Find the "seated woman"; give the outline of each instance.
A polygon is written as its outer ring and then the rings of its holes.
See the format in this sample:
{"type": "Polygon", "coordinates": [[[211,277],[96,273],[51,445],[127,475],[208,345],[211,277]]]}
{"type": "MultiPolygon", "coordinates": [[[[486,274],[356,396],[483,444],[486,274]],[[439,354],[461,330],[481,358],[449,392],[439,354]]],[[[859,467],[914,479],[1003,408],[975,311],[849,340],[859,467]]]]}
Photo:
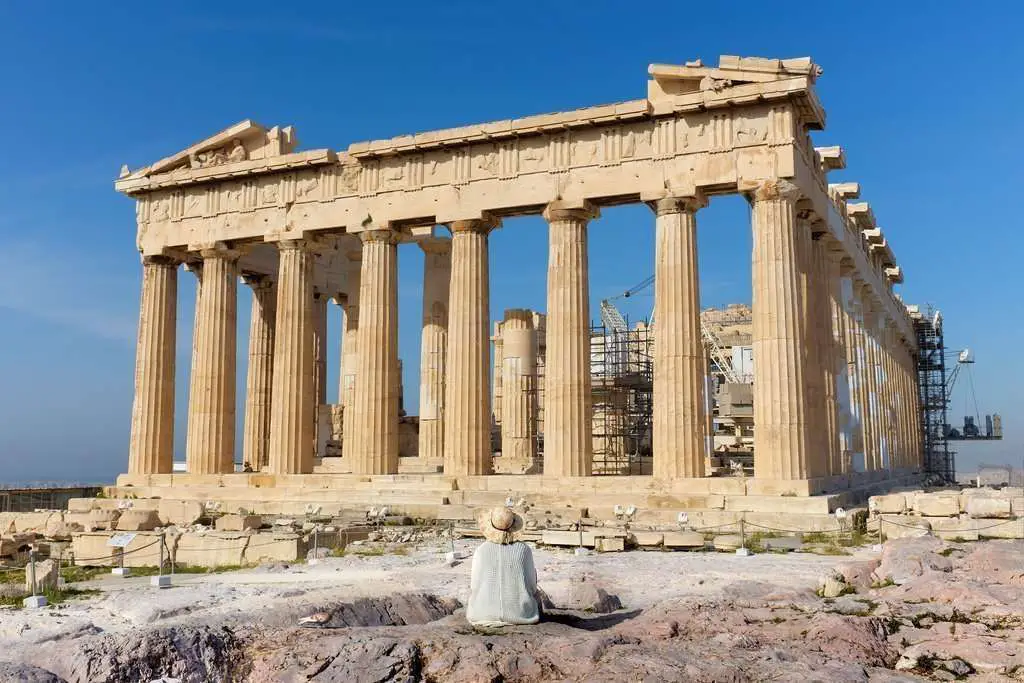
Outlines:
{"type": "Polygon", "coordinates": [[[539,609],[537,595],[537,576],[530,547],[516,539],[516,535],[523,527],[523,519],[508,507],[500,507],[483,514],[478,522],[486,540],[474,553],[471,574],[471,594],[466,614],[468,621],[473,625],[489,627],[522,624],[536,624],[539,620],[539,609]]]}

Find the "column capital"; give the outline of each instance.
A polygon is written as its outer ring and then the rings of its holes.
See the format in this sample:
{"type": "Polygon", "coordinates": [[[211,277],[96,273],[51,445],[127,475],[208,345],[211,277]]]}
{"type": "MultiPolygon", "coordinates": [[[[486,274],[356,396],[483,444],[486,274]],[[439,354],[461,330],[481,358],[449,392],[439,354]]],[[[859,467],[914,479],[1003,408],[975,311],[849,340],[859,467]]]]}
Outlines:
{"type": "Polygon", "coordinates": [[[400,234],[396,231],[385,228],[379,228],[375,229],[368,229],[357,234],[362,243],[380,243],[397,244],[400,240],[400,234]]]}
{"type": "Polygon", "coordinates": [[[204,260],[211,259],[221,259],[229,262],[238,260],[243,254],[243,249],[234,248],[223,242],[215,242],[217,243],[200,244],[196,250],[204,260]]]}
{"type": "Polygon", "coordinates": [[[795,202],[800,198],[801,194],[800,188],[792,182],[786,179],[773,179],[758,182],[746,190],[755,201],[778,200],[780,199],[795,202]]]}
{"type": "Polygon", "coordinates": [[[177,258],[165,255],[141,255],[141,262],[143,266],[147,266],[176,268],[181,264],[181,260],[177,258]]]}
{"type": "Polygon", "coordinates": [[[599,209],[589,202],[585,201],[581,204],[569,204],[559,199],[548,204],[542,214],[546,221],[551,222],[555,221],[574,220],[588,221],[599,217],[600,213],[599,209]]]}
{"type": "Polygon", "coordinates": [[[451,252],[452,244],[450,239],[440,238],[428,238],[417,241],[417,245],[427,254],[448,254],[451,252]]]}
{"type": "Polygon", "coordinates": [[[240,281],[254,290],[270,289],[274,284],[274,280],[270,275],[257,273],[244,272],[240,276],[240,281]]]}
{"type": "Polygon", "coordinates": [[[702,193],[698,192],[692,195],[668,196],[652,201],[648,204],[657,217],[658,216],[680,213],[695,213],[700,209],[706,207],[708,203],[707,199],[702,193]]]}
{"type": "Polygon", "coordinates": [[[533,328],[533,314],[532,310],[528,309],[514,308],[516,309],[505,309],[504,313],[503,322],[506,323],[512,321],[516,321],[524,324],[529,327],[533,328]]]}
{"type": "Polygon", "coordinates": [[[466,219],[453,221],[448,224],[448,226],[453,235],[463,232],[473,232],[486,234],[500,226],[500,220],[493,216],[485,213],[480,219],[466,219]]]}

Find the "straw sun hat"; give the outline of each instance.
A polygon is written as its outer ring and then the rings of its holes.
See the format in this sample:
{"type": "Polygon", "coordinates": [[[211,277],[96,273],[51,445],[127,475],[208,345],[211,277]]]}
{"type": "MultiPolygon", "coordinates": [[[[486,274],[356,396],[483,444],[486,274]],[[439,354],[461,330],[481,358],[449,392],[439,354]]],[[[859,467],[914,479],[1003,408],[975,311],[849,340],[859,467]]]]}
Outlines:
{"type": "Polygon", "coordinates": [[[507,507],[498,507],[484,512],[478,518],[479,526],[486,540],[499,544],[508,544],[513,542],[517,533],[522,530],[524,525],[522,517],[513,510],[507,507]]]}

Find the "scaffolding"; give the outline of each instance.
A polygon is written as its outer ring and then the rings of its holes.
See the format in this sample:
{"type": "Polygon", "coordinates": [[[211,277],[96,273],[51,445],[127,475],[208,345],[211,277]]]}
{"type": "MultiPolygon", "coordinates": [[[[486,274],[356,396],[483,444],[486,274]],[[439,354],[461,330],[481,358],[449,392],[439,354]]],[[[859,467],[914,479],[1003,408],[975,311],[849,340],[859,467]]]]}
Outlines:
{"type": "Polygon", "coordinates": [[[650,329],[643,323],[630,330],[626,325],[612,327],[602,324],[591,327],[591,350],[593,474],[598,475],[650,474],[651,433],[653,406],[653,367],[650,329]]]}
{"type": "Polygon", "coordinates": [[[929,305],[919,317],[915,316],[914,323],[919,348],[918,363],[918,378],[922,419],[924,472],[940,477],[944,482],[953,483],[955,479],[955,453],[949,450],[947,412],[949,401],[947,382],[942,317],[940,313],[929,305]]]}

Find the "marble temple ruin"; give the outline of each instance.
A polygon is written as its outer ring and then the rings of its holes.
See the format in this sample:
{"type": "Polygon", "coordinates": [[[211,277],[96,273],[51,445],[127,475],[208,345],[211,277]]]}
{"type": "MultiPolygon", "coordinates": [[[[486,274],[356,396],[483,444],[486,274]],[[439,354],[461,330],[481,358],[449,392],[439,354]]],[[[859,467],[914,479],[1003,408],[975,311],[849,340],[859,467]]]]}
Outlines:
{"type": "Polygon", "coordinates": [[[908,480],[921,470],[922,447],[915,366],[916,338],[906,307],[893,291],[903,274],[856,183],[828,183],[828,172],[846,167],[840,147],[814,148],[809,134],[825,127],[825,112],[813,88],[821,70],[808,58],[782,60],[723,56],[718,64],[651,65],[645,99],[350,144],[346,150],[299,150],[295,130],[245,121],[135,172],[124,167],[115,188],[135,200],[143,277],[128,468],[115,490],[167,497],[233,495],[236,500],[340,500],[363,485],[393,492],[441,480],[450,491],[593,492],[641,489],[663,507],[702,507],[711,496],[809,497],[908,480]],[[587,228],[606,206],[646,203],[656,241],[651,474],[632,477],[593,477],[591,353],[587,228]],[[752,207],[753,475],[738,482],[708,472],[707,356],[701,340],[697,239],[699,216],[711,197],[742,194],[752,207]],[[489,258],[488,236],[509,216],[542,215],[549,228],[546,311],[489,311],[489,258]],[[400,475],[397,246],[416,242],[424,253],[417,459],[425,466],[418,475],[400,475]],[[188,408],[185,472],[173,472],[176,319],[178,281],[193,276],[198,284],[188,408]],[[242,283],[253,291],[245,401],[236,398],[238,289],[242,283]],[[491,413],[500,413],[501,458],[524,465],[494,474],[491,413]],[[341,466],[328,469],[322,448],[330,430],[340,439],[341,466]],[[323,417],[328,383],[339,385],[338,427],[323,417]],[[342,340],[326,338],[328,306],[343,310],[342,340]],[[341,346],[340,378],[326,377],[326,358],[341,346]],[[492,367],[493,320],[501,320],[500,357],[492,367]],[[236,403],[244,404],[244,433],[236,434],[236,403]],[[236,442],[251,471],[236,471],[236,442]]]}

